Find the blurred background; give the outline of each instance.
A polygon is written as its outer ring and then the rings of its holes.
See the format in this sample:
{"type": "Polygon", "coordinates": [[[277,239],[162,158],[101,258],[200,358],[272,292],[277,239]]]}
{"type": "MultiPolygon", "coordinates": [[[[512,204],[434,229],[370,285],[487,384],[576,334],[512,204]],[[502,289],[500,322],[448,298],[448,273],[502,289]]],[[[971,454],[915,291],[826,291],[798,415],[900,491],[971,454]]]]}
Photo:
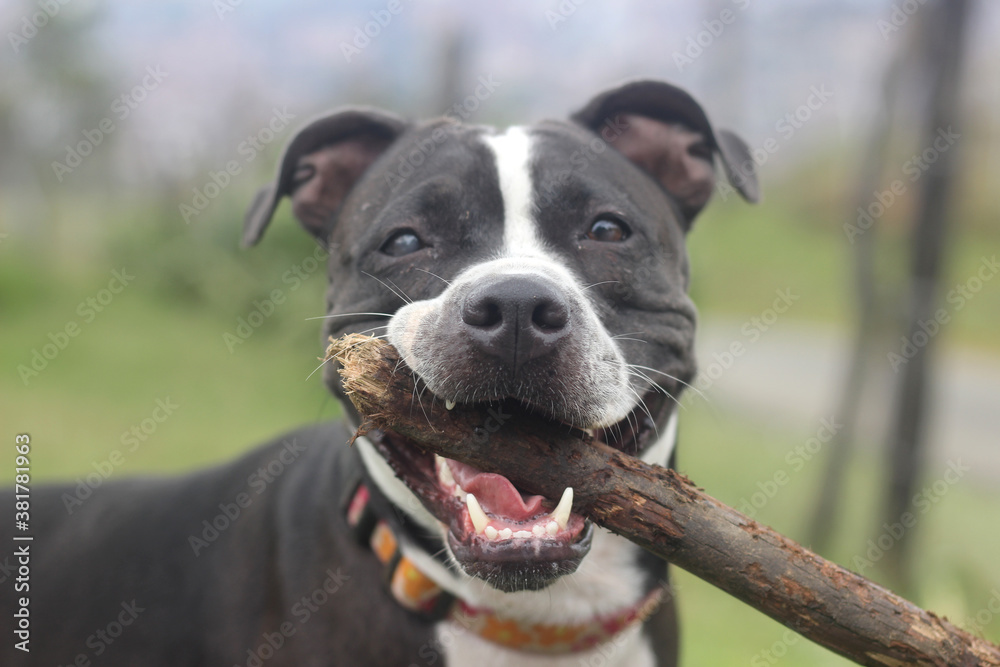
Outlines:
{"type": "MultiPolygon", "coordinates": [[[[1000,642],[1000,285],[998,259],[1000,202],[1000,6],[987,0],[604,2],[597,0],[515,0],[491,5],[442,0],[311,2],[225,0],[161,3],[7,0],[1,6],[3,78],[0,83],[0,412],[5,438],[31,433],[35,479],[93,486],[138,473],[177,473],[223,461],[284,430],[339,414],[314,371],[321,348],[316,317],[323,314],[324,272],[285,204],[261,246],[238,249],[243,212],[258,187],[269,181],[285,141],[310,117],[338,105],[369,103],[415,118],[447,113],[498,126],[566,115],[604,88],[639,75],[666,79],[691,91],[718,125],[738,130],[755,152],[766,201],[750,207],[723,187],[691,232],[692,292],[701,312],[699,347],[702,374],[683,402],[679,467],[712,495],[863,575],[872,577],[979,635],[1000,642]]],[[[838,665],[847,663],[683,572],[678,575],[686,665],[838,665]]]]}

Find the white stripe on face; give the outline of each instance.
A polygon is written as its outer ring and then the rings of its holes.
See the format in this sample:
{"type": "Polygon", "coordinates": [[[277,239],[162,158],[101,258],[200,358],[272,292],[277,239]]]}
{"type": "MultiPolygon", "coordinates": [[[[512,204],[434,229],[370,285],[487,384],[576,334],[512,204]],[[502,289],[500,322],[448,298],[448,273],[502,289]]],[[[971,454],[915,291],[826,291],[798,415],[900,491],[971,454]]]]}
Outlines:
{"type": "Polygon", "coordinates": [[[504,206],[504,254],[508,257],[546,257],[544,245],[538,235],[533,215],[532,186],[530,170],[532,139],[522,127],[511,127],[502,135],[484,137],[484,142],[491,148],[495,157],[500,189],[504,206]]]}

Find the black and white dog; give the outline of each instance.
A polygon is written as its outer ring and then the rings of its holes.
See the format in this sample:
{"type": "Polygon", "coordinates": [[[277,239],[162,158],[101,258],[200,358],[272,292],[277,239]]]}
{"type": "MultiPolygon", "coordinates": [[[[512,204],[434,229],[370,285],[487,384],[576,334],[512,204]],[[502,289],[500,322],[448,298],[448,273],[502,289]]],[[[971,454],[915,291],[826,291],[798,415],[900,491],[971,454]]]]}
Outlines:
{"type": "MultiPolygon", "coordinates": [[[[324,424],[290,434],[230,465],[174,480],[133,480],[104,486],[79,510],[68,516],[56,487],[34,494],[30,654],[3,645],[2,664],[101,665],[674,665],[677,658],[677,629],[663,562],[572,513],[572,489],[555,499],[521,493],[506,477],[421,453],[396,434],[385,434],[410,462],[392,469],[377,446],[364,437],[347,447],[357,416],[345,401],[349,424],[324,424]]],[[[262,191],[248,213],[244,243],[258,242],[282,197],[290,197],[296,218],[330,253],[325,337],[364,331],[387,337],[427,387],[416,400],[490,405],[487,433],[527,410],[590,431],[609,444],[659,465],[671,462],[676,440],[676,399],[694,374],[695,309],[689,298],[685,234],[715,189],[714,161],[718,158],[736,192],[754,202],[759,194],[747,147],[735,135],[713,129],[701,107],[686,92],[662,82],[640,80],[599,95],[567,122],[552,121],[500,131],[444,119],[415,124],[378,110],[350,108],[322,117],[300,130],[286,149],[274,184],[262,191]]],[[[343,399],[335,367],[326,367],[327,386],[343,399]]],[[[9,619],[16,608],[6,590],[0,612],[9,619]]]]}

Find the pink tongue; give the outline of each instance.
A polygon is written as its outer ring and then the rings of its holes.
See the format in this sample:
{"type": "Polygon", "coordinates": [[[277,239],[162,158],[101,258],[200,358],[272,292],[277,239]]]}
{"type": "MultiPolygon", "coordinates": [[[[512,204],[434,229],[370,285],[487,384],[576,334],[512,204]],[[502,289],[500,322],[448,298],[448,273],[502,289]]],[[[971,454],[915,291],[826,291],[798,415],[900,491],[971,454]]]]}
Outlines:
{"type": "Polygon", "coordinates": [[[523,498],[511,482],[501,474],[485,473],[473,467],[457,461],[447,460],[455,480],[465,491],[473,493],[485,511],[513,521],[522,521],[539,515],[542,511],[543,496],[536,495],[523,498]]]}

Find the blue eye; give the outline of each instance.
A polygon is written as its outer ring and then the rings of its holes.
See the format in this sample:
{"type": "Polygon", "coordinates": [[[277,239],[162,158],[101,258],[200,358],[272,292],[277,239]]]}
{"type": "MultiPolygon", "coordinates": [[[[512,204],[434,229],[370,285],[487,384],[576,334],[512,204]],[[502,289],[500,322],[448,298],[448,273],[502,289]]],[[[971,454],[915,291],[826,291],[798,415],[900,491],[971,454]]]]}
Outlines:
{"type": "Polygon", "coordinates": [[[384,242],[380,249],[381,252],[390,256],[397,257],[407,255],[422,249],[425,245],[412,229],[404,229],[395,233],[384,242]]]}
{"type": "Polygon", "coordinates": [[[602,217],[593,223],[587,234],[589,239],[601,242],[621,242],[627,239],[631,233],[627,225],[620,221],[610,217],[602,217]]]}

